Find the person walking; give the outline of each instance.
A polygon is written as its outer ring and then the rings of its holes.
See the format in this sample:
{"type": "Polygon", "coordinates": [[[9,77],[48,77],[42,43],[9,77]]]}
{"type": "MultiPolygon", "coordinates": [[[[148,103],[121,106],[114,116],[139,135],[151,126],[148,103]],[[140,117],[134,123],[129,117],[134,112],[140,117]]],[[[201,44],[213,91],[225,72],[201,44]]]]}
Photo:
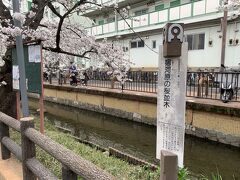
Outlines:
{"type": "Polygon", "coordinates": [[[89,79],[89,77],[86,71],[85,70],[83,74],[84,78],[84,85],[87,86],[87,83],[89,79]]]}
{"type": "Polygon", "coordinates": [[[73,62],[74,61],[70,61],[69,74],[70,72],[70,85],[74,85],[77,86],[77,69],[73,62]]]}

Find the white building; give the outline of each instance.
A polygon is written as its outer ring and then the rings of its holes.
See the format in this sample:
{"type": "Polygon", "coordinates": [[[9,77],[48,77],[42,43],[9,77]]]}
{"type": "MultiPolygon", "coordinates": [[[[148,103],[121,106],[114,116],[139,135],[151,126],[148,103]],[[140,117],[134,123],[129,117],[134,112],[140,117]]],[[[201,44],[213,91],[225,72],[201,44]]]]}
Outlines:
{"type": "MultiPolygon", "coordinates": [[[[95,24],[88,28],[90,34],[95,35],[98,40],[105,38],[113,42],[119,42],[129,56],[131,61],[134,63],[133,68],[149,70],[154,69],[158,66],[158,48],[161,43],[162,45],[162,29],[167,22],[178,22],[185,23],[185,32],[186,38],[189,43],[189,49],[188,66],[192,69],[219,69],[221,62],[221,53],[222,35],[221,20],[223,16],[223,12],[218,11],[219,4],[221,3],[221,0],[173,0],[166,2],[166,0],[118,0],[119,8],[130,7],[129,13],[129,17],[125,20],[117,13],[112,9],[107,8],[99,9],[93,6],[91,10],[84,14],[86,16],[92,19],[95,24]],[[144,44],[139,37],[139,35],[144,40],[144,44]]],[[[227,30],[227,40],[225,62],[225,66],[230,67],[238,67],[240,60],[240,41],[239,43],[240,35],[239,28],[240,30],[240,19],[236,18],[235,20],[229,20],[227,30]]],[[[105,3],[110,4],[114,1],[98,0],[98,3],[105,3]]]]}
{"type": "MultiPolygon", "coordinates": [[[[87,18],[79,15],[79,13],[73,13],[73,15],[71,17],[73,22],[76,23],[83,25],[88,26],[91,24],[91,21],[87,18]]],[[[20,6],[21,8],[21,12],[28,12],[31,8],[32,4],[32,0],[20,0],[21,4],[20,6]]],[[[59,18],[48,8],[46,8],[44,12],[44,20],[50,20],[55,18],[59,18]]],[[[65,11],[63,6],[61,4],[57,3],[53,3],[54,6],[57,12],[58,12],[62,15],[63,15],[65,11]]],[[[7,1],[9,0],[5,0],[7,1]]]]}

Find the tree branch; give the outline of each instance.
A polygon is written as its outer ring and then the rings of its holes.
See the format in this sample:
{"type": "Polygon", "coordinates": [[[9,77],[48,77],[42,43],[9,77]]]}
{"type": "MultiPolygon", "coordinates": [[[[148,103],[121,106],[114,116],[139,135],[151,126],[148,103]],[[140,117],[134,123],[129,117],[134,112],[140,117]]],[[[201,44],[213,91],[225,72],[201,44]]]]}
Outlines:
{"type": "MultiPolygon", "coordinates": [[[[11,24],[13,24],[13,20],[9,10],[4,4],[2,1],[3,0],[0,0],[0,20],[7,20],[7,19],[11,20],[11,24]]],[[[6,22],[2,22],[1,25],[4,27],[8,27],[8,24],[6,22]]]]}
{"type": "Polygon", "coordinates": [[[55,8],[51,2],[48,2],[48,6],[54,14],[60,18],[61,20],[63,18],[60,13],[57,12],[55,8]]]}
{"type": "Polygon", "coordinates": [[[76,35],[80,38],[82,38],[78,33],[71,28],[69,27],[65,28],[70,30],[76,35]]]}
{"type": "Polygon", "coordinates": [[[32,3],[38,7],[31,7],[30,11],[31,9],[31,11],[36,14],[32,17],[29,17],[29,12],[27,13],[26,20],[24,26],[28,26],[31,29],[35,29],[33,30],[37,29],[40,24],[41,20],[43,19],[44,13],[44,9],[46,6],[49,0],[33,0],[32,3]]]}
{"type": "Polygon", "coordinates": [[[56,49],[60,50],[61,49],[60,47],[61,31],[63,23],[66,17],[79,6],[85,3],[85,0],[81,0],[79,1],[69,10],[62,16],[55,10],[54,6],[50,3],[49,2],[49,7],[60,19],[58,26],[56,37],[56,49]]]}
{"type": "Polygon", "coordinates": [[[83,4],[85,4],[86,0],[81,0],[79,1],[69,10],[63,15],[64,19],[66,17],[79,6],[83,4]]]}
{"type": "Polygon", "coordinates": [[[84,58],[89,59],[91,58],[85,56],[88,55],[86,54],[93,52],[92,50],[88,51],[86,51],[82,54],[78,54],[65,51],[64,50],[50,47],[43,47],[43,49],[49,51],[59,53],[68,55],[73,56],[84,58]]]}

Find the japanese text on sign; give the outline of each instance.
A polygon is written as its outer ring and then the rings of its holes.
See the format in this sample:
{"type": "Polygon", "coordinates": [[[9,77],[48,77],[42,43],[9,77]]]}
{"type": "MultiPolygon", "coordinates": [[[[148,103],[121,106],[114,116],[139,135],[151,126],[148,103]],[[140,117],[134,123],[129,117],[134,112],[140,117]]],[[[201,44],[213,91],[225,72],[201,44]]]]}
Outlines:
{"type": "Polygon", "coordinates": [[[164,79],[164,106],[165,108],[169,108],[170,107],[171,93],[171,74],[172,64],[172,60],[170,59],[165,59],[165,64],[164,79]]]}

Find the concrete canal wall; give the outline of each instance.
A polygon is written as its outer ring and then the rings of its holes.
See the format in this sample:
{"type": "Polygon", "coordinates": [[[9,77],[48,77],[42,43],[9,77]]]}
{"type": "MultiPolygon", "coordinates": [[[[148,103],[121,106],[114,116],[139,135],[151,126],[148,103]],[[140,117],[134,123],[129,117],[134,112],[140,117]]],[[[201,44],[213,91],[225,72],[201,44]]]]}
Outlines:
{"type": "MultiPolygon", "coordinates": [[[[157,105],[157,101],[156,94],[132,92],[122,92],[119,90],[107,90],[88,88],[76,88],[63,86],[45,85],[45,100],[52,102],[84,109],[103,113],[151,125],[156,125],[157,105]]],[[[239,107],[223,106],[224,104],[220,102],[212,104],[199,100],[194,101],[187,99],[186,124],[186,133],[195,136],[235,146],[240,147],[240,111],[239,107]]]]}

